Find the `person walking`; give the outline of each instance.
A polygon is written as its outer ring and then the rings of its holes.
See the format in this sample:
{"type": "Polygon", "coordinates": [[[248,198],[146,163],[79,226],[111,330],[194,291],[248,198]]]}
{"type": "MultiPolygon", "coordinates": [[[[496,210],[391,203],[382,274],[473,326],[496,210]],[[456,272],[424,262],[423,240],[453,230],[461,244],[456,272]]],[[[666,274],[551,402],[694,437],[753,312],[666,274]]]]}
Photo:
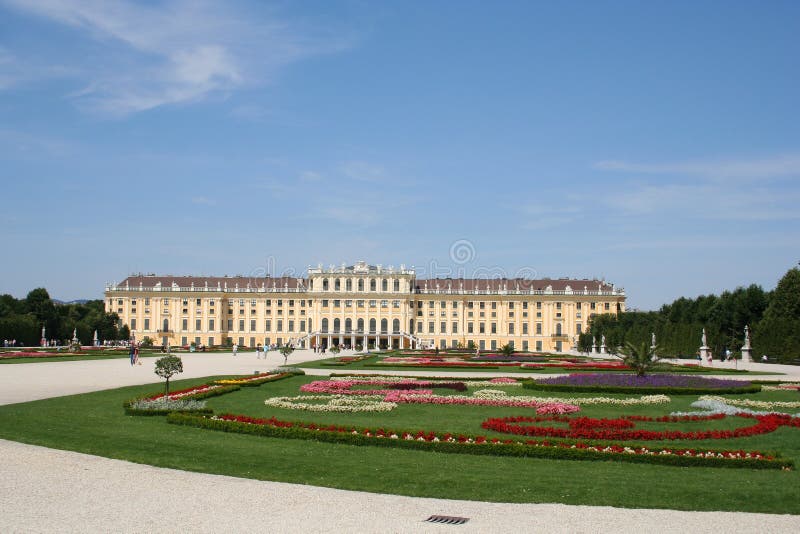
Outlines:
{"type": "Polygon", "coordinates": [[[256,349],[257,359],[261,359],[262,348],[260,343],[258,343],[256,349]]]}
{"type": "Polygon", "coordinates": [[[137,345],[134,350],[134,361],[136,365],[141,365],[141,363],[139,360],[139,356],[140,350],[138,345],[137,345]]]}
{"type": "Polygon", "coordinates": [[[134,343],[131,343],[130,346],[129,354],[130,360],[130,364],[132,367],[135,363],[135,359],[136,347],[134,343]]]}
{"type": "Polygon", "coordinates": [[[238,350],[238,344],[234,343],[232,349],[233,355],[234,357],[237,356],[238,350]]]}

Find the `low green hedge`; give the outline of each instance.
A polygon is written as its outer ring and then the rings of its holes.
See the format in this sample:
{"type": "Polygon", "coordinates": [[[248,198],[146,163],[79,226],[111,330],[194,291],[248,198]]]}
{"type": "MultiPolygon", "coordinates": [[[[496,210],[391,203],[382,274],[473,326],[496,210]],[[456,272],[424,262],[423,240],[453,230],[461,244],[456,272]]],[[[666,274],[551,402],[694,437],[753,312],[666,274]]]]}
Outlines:
{"type": "Polygon", "coordinates": [[[792,461],[777,458],[773,460],[758,460],[754,459],[734,460],[719,458],[663,455],[611,454],[576,448],[539,447],[521,444],[469,444],[369,437],[357,434],[293,427],[279,427],[238,422],[217,420],[201,416],[173,412],[167,415],[167,423],[227,432],[288,439],[309,439],[322,442],[363,446],[383,446],[446,453],[537,458],[562,460],[617,461],[687,467],[691,466],[766,469],[791,469],[794,465],[792,461]]]}
{"type": "Polygon", "coordinates": [[[730,394],[744,394],[757,393],[761,391],[760,384],[737,388],[691,388],[669,387],[640,387],[606,386],[597,385],[591,386],[579,386],[563,384],[539,384],[526,379],[523,383],[523,387],[532,390],[577,393],[606,393],[685,395],[730,394]]]}

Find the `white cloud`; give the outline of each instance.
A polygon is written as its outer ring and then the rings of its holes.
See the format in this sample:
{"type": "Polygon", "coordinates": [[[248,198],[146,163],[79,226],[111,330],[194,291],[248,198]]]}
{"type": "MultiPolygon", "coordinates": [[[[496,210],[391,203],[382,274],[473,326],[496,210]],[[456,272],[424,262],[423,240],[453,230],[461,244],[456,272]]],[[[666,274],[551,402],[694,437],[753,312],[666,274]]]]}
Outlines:
{"type": "Polygon", "coordinates": [[[235,7],[228,3],[176,0],[159,3],[145,3],[122,0],[2,0],[18,9],[82,31],[100,43],[93,62],[82,66],[88,74],[82,89],[69,95],[80,105],[111,114],[122,115],[146,110],[164,105],[192,102],[247,86],[270,81],[280,67],[312,55],[335,52],[348,47],[352,40],[327,28],[324,35],[320,30],[302,30],[272,15],[237,13],[235,7]]]}
{"type": "Polygon", "coordinates": [[[773,178],[791,176],[800,176],[800,155],[788,154],[756,159],[751,159],[662,163],[638,163],[614,160],[596,162],[593,167],[601,170],[618,171],[643,174],[665,174],[699,176],[707,178],[773,178]]]}

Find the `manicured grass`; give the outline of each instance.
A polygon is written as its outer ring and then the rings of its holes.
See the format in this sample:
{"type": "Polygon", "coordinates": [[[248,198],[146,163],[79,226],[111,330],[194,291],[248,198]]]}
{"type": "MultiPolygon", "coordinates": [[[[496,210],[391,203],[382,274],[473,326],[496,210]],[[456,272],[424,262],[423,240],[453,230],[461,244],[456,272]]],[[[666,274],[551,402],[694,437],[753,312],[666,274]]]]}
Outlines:
{"type": "MultiPolygon", "coordinates": [[[[101,360],[110,359],[129,358],[128,353],[87,353],[83,354],[69,355],[46,357],[30,357],[8,358],[0,358],[0,364],[11,364],[27,363],[50,362],[76,361],[91,360],[101,360]]],[[[147,356],[150,354],[140,354],[140,356],[147,356]]]]}
{"type": "MultiPolygon", "coordinates": [[[[0,437],[30,443],[166,467],[258,479],[302,483],[348,489],[417,496],[509,502],[541,502],[691,510],[720,510],[800,514],[800,473],[788,472],[741,469],[683,468],[610,462],[588,462],[463,455],[249,436],[168,425],[162,417],[134,417],[123,415],[122,403],[129,398],[161,391],[160,383],[0,407],[0,437]]],[[[298,395],[298,387],[314,377],[295,377],[209,399],[208,405],[218,412],[228,411],[255,416],[274,416],[285,419],[373,426],[429,429],[490,435],[478,426],[487,417],[530,413],[522,409],[505,408],[403,405],[385,414],[309,413],[265,407],[262,400],[271,395],[298,395]]],[[[783,427],[771,434],[733,440],[679,443],[699,447],[777,450],[800,465],[800,431],[783,427]]],[[[624,414],[662,415],[674,410],[687,410],[696,396],[674,397],[670,405],[618,407],[603,405],[585,406],[580,414],[593,417],[613,417],[624,414]]],[[[741,425],[747,421],[730,418],[720,421],[676,424],[674,428],[727,428],[741,425]]],[[[767,400],[798,400],[795,392],[767,392],[751,397],[767,400]]],[[[175,390],[209,381],[209,379],[174,381],[175,390]]],[[[506,388],[510,395],[537,394],[521,388],[506,388]]],[[[675,447],[678,442],[662,442],[675,447]]]]}

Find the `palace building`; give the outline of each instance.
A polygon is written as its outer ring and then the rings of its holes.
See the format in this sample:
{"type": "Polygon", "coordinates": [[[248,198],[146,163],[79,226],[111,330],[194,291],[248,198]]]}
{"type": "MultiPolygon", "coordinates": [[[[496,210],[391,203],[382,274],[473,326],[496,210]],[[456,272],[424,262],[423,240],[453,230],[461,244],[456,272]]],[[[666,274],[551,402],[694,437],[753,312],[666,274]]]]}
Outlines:
{"type": "Polygon", "coordinates": [[[352,266],[308,268],[307,278],[285,277],[213,277],[134,275],[105,287],[105,311],[116,312],[137,341],[149,336],[156,344],[185,345],[192,343],[209,346],[238,343],[241,347],[290,343],[297,347],[361,346],[365,348],[446,348],[473,345],[483,350],[494,350],[509,342],[518,350],[559,351],[572,349],[593,315],[624,312],[625,290],[602,280],[532,279],[439,278],[417,279],[414,269],[374,266],[360,261],[352,266]]]}

